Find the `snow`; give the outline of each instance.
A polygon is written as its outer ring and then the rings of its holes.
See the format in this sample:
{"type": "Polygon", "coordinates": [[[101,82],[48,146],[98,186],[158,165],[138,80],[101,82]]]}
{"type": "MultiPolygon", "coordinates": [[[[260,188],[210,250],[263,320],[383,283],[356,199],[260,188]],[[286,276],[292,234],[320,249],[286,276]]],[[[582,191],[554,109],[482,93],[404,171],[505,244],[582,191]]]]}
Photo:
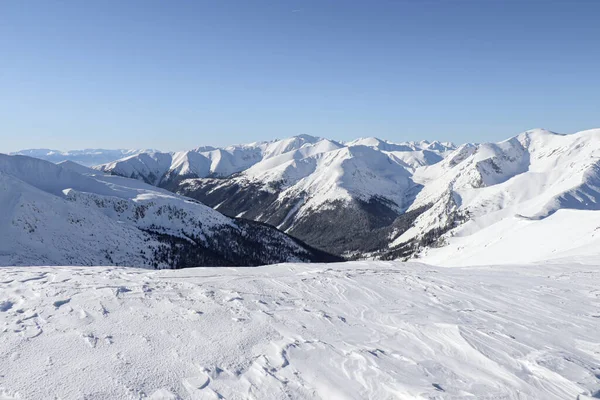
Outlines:
{"type": "Polygon", "coordinates": [[[187,239],[192,238],[204,241],[218,229],[237,226],[232,220],[202,204],[136,180],[102,174],[97,171],[69,163],[58,165],[45,161],[23,156],[9,156],[0,154],[0,247],[0,265],[94,265],[111,262],[120,265],[145,265],[145,260],[159,244],[146,230],[187,239]]]}
{"type": "Polygon", "coordinates": [[[177,191],[185,185],[185,191],[194,191],[197,184],[202,185],[197,179],[220,177],[219,187],[230,185],[241,187],[252,186],[277,195],[275,204],[298,204],[285,220],[289,230],[311,212],[334,208],[340,205],[357,200],[369,202],[374,198],[384,202],[398,212],[403,212],[410,205],[416,186],[410,178],[416,169],[439,162],[456,147],[452,143],[428,142],[416,142],[394,143],[375,138],[366,138],[343,144],[328,139],[304,135],[300,135],[285,139],[231,146],[223,148],[201,147],[188,152],[170,153],[142,154],[97,167],[100,171],[141,180],[177,191]],[[159,156],[164,158],[164,162],[156,162],[159,156]]]}
{"type": "MultiPolygon", "coordinates": [[[[506,237],[531,233],[532,247],[544,242],[544,229],[551,228],[560,230],[560,223],[539,222],[562,210],[600,211],[600,129],[584,131],[569,135],[562,135],[541,129],[528,131],[508,140],[495,144],[469,145],[461,146],[439,163],[416,170],[411,179],[424,186],[409,209],[416,209],[429,204],[433,207],[417,218],[415,226],[394,241],[392,246],[420,236],[428,230],[448,223],[447,217],[455,211],[469,216],[469,222],[454,229],[447,235],[446,241],[455,252],[431,250],[438,255],[426,259],[438,261],[440,257],[457,262],[459,258],[471,263],[466,255],[462,256],[459,252],[482,245],[481,254],[489,253],[480,260],[484,263],[493,262],[494,251],[489,250],[493,236],[506,237]],[[518,234],[514,231],[525,224],[529,227],[518,234]]],[[[580,226],[579,234],[591,236],[595,228],[585,224],[580,226]]],[[[562,252],[566,248],[547,245],[543,252],[562,252]]],[[[539,259],[533,256],[516,259],[509,257],[510,262],[533,261],[539,259]]],[[[562,219],[566,231],[575,223],[562,219]]],[[[587,215],[595,221],[595,212],[587,215]]],[[[560,232],[556,232],[557,236],[566,238],[560,232]]],[[[560,216],[550,221],[560,221],[560,216]]]]}
{"type": "Polygon", "coordinates": [[[286,139],[231,146],[221,149],[202,147],[189,152],[173,153],[142,154],[97,167],[99,170],[143,180],[153,184],[160,184],[174,177],[189,178],[204,178],[212,175],[227,177],[233,174],[242,173],[232,179],[243,184],[256,182],[270,192],[274,184],[282,184],[288,191],[282,195],[282,201],[285,197],[302,195],[312,198],[305,204],[306,209],[315,208],[332,201],[356,198],[367,201],[373,196],[388,197],[400,207],[405,200],[406,178],[409,174],[408,169],[439,162],[446,153],[455,147],[449,143],[408,142],[397,144],[374,138],[360,139],[346,144],[307,135],[301,135],[286,139]],[[158,164],[153,160],[160,155],[165,161],[158,164]],[[351,182],[358,175],[363,176],[362,182],[351,182]],[[357,169],[365,169],[364,177],[357,169]],[[368,177],[372,177],[374,182],[370,183],[368,177]]]}
{"type": "MultiPolygon", "coordinates": [[[[600,211],[600,128],[567,135],[558,134],[544,129],[532,129],[499,143],[465,144],[457,147],[452,144],[433,141],[394,143],[373,137],[362,138],[346,143],[305,135],[279,140],[218,148],[204,147],[188,152],[139,154],[99,167],[102,171],[140,179],[155,185],[183,178],[184,192],[194,192],[197,177],[220,176],[219,189],[231,184],[238,192],[246,187],[258,188],[276,194],[273,204],[292,208],[285,219],[285,228],[291,230],[313,213],[346,205],[355,200],[365,201],[378,200],[399,214],[408,211],[427,209],[408,230],[393,232],[388,243],[390,248],[418,242],[435,230],[448,231],[437,245],[447,245],[446,249],[421,249],[419,256],[436,263],[491,263],[505,247],[494,244],[494,237],[512,237],[525,239],[525,235],[534,235],[530,240],[536,249],[508,258],[508,262],[532,262],[570,253],[567,245],[542,239],[547,228],[560,229],[560,216],[552,216],[564,210],[600,211]]],[[[586,221],[575,228],[577,235],[593,237],[596,226],[589,226],[586,216],[586,221]]],[[[259,210],[239,210],[264,219],[259,210]]],[[[567,239],[560,232],[555,236],[567,239]]],[[[175,191],[179,188],[164,184],[175,191]]],[[[90,176],[89,171],[77,171],[90,176]]],[[[588,220],[596,220],[593,213],[588,220]]]]}
{"type": "Polygon", "coordinates": [[[95,209],[78,204],[36,188],[20,180],[0,172],[0,205],[2,212],[0,219],[0,265],[15,265],[74,264],[81,265],[107,262],[106,255],[110,252],[115,262],[143,265],[140,250],[147,247],[145,240],[147,236],[129,224],[121,224],[95,209]]]}
{"type": "MultiPolygon", "coordinates": [[[[221,181],[220,186],[255,187],[277,194],[275,204],[296,205],[285,219],[287,229],[291,229],[311,213],[341,206],[354,200],[367,201],[378,199],[400,214],[406,211],[427,209],[407,232],[392,233],[389,248],[420,240],[434,230],[449,231],[439,244],[450,244],[445,251],[423,249],[420,255],[436,262],[451,259],[456,263],[463,259],[468,263],[468,258],[458,253],[482,243],[480,263],[493,262],[496,252],[492,250],[490,235],[522,237],[513,230],[529,221],[526,231],[534,234],[536,223],[561,210],[600,210],[600,129],[588,130],[569,135],[558,134],[544,129],[532,129],[499,143],[465,144],[457,147],[450,143],[424,141],[396,143],[370,137],[344,143],[304,135],[276,141],[234,146],[193,154],[211,159],[210,168],[200,162],[165,163],[163,169],[171,168],[172,175],[184,177],[237,174],[221,181]]],[[[510,258],[511,262],[529,262],[567,251],[565,246],[548,245],[526,257],[510,258]]],[[[123,171],[107,166],[104,170],[135,177],[133,160],[142,159],[141,155],[122,161],[133,169],[123,171]]],[[[194,179],[187,179],[184,184],[189,191],[194,191],[194,179]]],[[[595,230],[587,228],[578,234],[590,236],[595,230]]],[[[540,227],[559,226],[543,222],[540,227]]],[[[188,161],[192,154],[185,153],[188,161]]],[[[158,170],[153,176],[161,176],[158,170]]]]}
{"type": "Polygon", "coordinates": [[[455,145],[433,141],[394,143],[371,137],[345,143],[305,135],[279,140],[218,148],[208,146],[177,153],[127,151],[127,157],[92,170],[73,156],[105,156],[104,151],[87,150],[80,154],[41,150],[31,154],[64,159],[57,165],[28,157],[0,155],[0,266],[0,316],[0,399],[201,399],[206,398],[253,399],[591,399],[600,397],[600,128],[565,136],[536,128],[499,143],[455,145]],[[102,265],[108,262],[142,267],[160,243],[145,230],[203,241],[219,228],[236,226],[233,221],[208,207],[154,186],[173,179],[230,175],[224,182],[261,185],[267,190],[280,190],[278,199],[293,205],[280,226],[306,213],[341,201],[385,199],[400,212],[430,206],[408,230],[389,242],[391,247],[419,238],[436,228],[450,228],[435,245],[419,250],[417,263],[363,261],[334,264],[285,264],[255,268],[195,268],[170,272],[114,267],[46,267],[42,265],[102,265]]]}
{"type": "Polygon", "coordinates": [[[315,151],[305,157],[291,160],[274,167],[270,165],[263,167],[263,161],[245,172],[239,180],[246,180],[263,182],[281,182],[285,190],[278,196],[282,199],[307,197],[307,199],[297,210],[296,219],[305,211],[325,206],[334,201],[356,198],[367,201],[374,195],[385,196],[401,205],[404,199],[406,190],[410,185],[408,172],[384,154],[365,146],[340,147],[329,151],[315,151]]]}
{"type": "MultiPolygon", "coordinates": [[[[283,141],[276,146],[280,154],[266,157],[238,175],[231,178],[223,184],[235,183],[242,186],[254,184],[270,192],[281,190],[278,194],[278,201],[282,202],[291,199],[300,206],[294,208],[294,215],[289,217],[298,220],[311,211],[335,206],[336,202],[356,199],[367,201],[374,197],[386,199],[400,211],[407,207],[407,192],[414,186],[410,179],[410,165],[405,162],[403,158],[421,159],[420,163],[437,162],[442,158],[425,160],[421,150],[413,150],[414,144],[406,145],[385,143],[397,151],[391,152],[380,151],[374,143],[368,140],[361,140],[343,145],[330,140],[314,138],[312,142],[305,143],[300,146],[292,146],[296,141],[283,141]]],[[[194,181],[188,180],[184,183],[193,189],[194,181]]]]}
{"type": "Polygon", "coordinates": [[[78,163],[69,160],[57,163],[60,167],[64,168],[77,173],[84,175],[96,175],[102,173],[98,171],[78,163]]]}
{"type": "Polygon", "coordinates": [[[191,178],[203,178],[212,175],[224,177],[246,170],[261,161],[278,156],[287,152],[292,152],[305,146],[317,143],[322,139],[306,135],[301,135],[286,139],[230,146],[223,148],[216,148],[208,146],[199,147],[193,150],[173,153],[149,152],[137,154],[95,167],[99,170],[127,177],[144,180],[149,183],[156,185],[173,177],[191,178]]]}
{"type": "Polygon", "coordinates": [[[255,268],[198,268],[181,270],[155,271],[110,267],[5,267],[0,269],[0,380],[0,399],[66,399],[246,399],[535,399],[556,400],[597,398],[599,391],[600,270],[597,264],[580,264],[571,260],[556,264],[443,268],[414,263],[384,262],[357,262],[337,264],[285,264],[255,268]]]}
{"type": "Polygon", "coordinates": [[[542,220],[534,220],[520,216],[508,217],[489,225],[477,219],[466,223],[450,238],[445,246],[427,249],[420,257],[422,261],[433,264],[449,266],[523,263],[572,258],[598,260],[600,256],[600,211],[573,210],[563,209],[542,220]]]}
{"type": "Polygon", "coordinates": [[[162,176],[172,164],[173,157],[170,153],[153,152],[151,153],[142,153],[109,163],[97,168],[99,171],[108,172],[130,178],[140,179],[144,180],[148,183],[156,185],[159,183],[162,176]]]}

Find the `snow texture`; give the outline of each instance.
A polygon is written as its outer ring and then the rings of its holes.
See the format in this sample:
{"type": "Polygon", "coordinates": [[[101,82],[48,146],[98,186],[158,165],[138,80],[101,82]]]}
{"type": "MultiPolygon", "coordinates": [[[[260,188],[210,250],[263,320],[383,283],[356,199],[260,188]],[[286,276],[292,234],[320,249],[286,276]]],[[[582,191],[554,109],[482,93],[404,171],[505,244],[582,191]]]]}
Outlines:
{"type": "Polygon", "coordinates": [[[0,272],[0,399],[384,399],[510,399],[579,400],[597,398],[600,392],[600,290],[599,266],[571,263],[493,267],[438,268],[416,263],[358,262],[325,265],[311,264],[286,264],[256,268],[202,268],[156,271],[109,267],[4,267],[0,272]]]}

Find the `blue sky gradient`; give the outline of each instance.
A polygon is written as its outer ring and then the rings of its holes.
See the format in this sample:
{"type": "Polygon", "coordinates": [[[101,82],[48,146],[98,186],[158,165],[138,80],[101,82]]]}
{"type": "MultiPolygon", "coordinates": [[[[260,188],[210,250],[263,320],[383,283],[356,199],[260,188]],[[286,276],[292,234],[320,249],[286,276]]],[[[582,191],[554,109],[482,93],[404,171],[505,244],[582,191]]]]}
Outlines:
{"type": "Polygon", "coordinates": [[[342,140],[374,135],[394,141],[431,139],[455,141],[498,141],[536,126],[567,133],[600,126],[600,1],[429,1],[272,0],[216,1],[15,1],[0,1],[0,153],[35,147],[69,149],[89,147],[181,150],[203,145],[221,145],[285,137],[302,133],[342,140]]]}

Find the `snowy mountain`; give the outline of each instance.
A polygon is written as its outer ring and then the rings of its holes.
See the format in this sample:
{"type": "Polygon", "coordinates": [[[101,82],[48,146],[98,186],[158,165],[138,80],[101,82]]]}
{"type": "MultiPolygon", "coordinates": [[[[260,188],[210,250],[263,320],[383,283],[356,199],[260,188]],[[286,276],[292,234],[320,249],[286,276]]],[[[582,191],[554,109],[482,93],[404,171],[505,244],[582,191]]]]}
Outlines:
{"type": "Polygon", "coordinates": [[[0,220],[0,265],[119,265],[167,268],[204,265],[256,265],[288,261],[335,260],[335,258],[311,248],[266,225],[248,221],[231,219],[210,208],[192,200],[135,180],[105,175],[70,162],[58,165],[32,157],[0,155],[0,207],[3,211],[0,220]]]}
{"type": "Polygon", "coordinates": [[[130,156],[98,167],[102,171],[117,175],[138,179],[157,186],[166,187],[186,178],[226,177],[245,170],[257,163],[320,141],[319,138],[306,135],[301,135],[289,139],[230,146],[223,148],[216,148],[208,146],[200,147],[190,151],[169,153],[153,152],[146,152],[130,156]]]}
{"type": "Polygon", "coordinates": [[[152,151],[150,150],[135,150],[119,149],[115,150],[99,149],[88,149],[80,150],[62,151],[47,149],[29,149],[11,153],[9,155],[22,155],[42,159],[55,163],[59,163],[65,161],[72,161],[85,166],[93,166],[108,163],[126,157],[152,151]]]}
{"type": "Polygon", "coordinates": [[[97,167],[107,173],[139,179],[196,199],[230,216],[236,216],[268,223],[314,246],[339,254],[361,253],[378,250],[386,245],[391,224],[407,209],[419,188],[410,178],[414,170],[422,166],[438,162],[455,147],[449,143],[411,142],[396,144],[373,138],[367,138],[347,143],[340,143],[326,139],[303,135],[282,140],[233,146],[222,149],[202,148],[180,153],[152,153],[142,154],[97,167]]]}
{"type": "Polygon", "coordinates": [[[584,238],[596,238],[596,225],[574,221],[596,221],[600,204],[600,129],[564,135],[536,128],[499,143],[465,144],[457,147],[449,143],[427,142],[392,143],[376,138],[365,138],[345,143],[304,136],[273,142],[231,147],[223,150],[205,148],[168,157],[161,169],[145,170],[136,166],[151,154],[140,154],[99,168],[113,174],[136,177],[198,200],[226,214],[267,223],[318,248],[337,254],[358,258],[371,257],[387,259],[418,257],[434,263],[459,263],[477,254],[483,264],[493,263],[498,254],[511,250],[498,242],[497,238],[524,238],[535,233],[538,250],[520,251],[520,258],[505,258],[517,262],[528,262],[569,253],[576,245],[592,249],[594,243],[582,239],[580,244],[572,243],[563,233],[570,232],[584,238]],[[216,151],[224,151],[237,161],[228,163],[239,168],[218,169],[219,164],[209,160],[216,151]],[[247,158],[236,157],[244,149],[247,158]]]}
{"type": "Polygon", "coordinates": [[[430,262],[451,264],[507,262],[530,262],[576,254],[581,256],[597,254],[600,236],[600,128],[569,135],[562,135],[543,130],[531,130],[501,143],[461,147],[438,164],[420,169],[413,175],[413,179],[423,185],[423,189],[418,195],[408,211],[426,206],[430,208],[416,218],[414,226],[396,239],[392,247],[421,240],[436,230],[440,236],[434,249],[424,249],[421,255],[430,262]]]}
{"type": "Polygon", "coordinates": [[[223,178],[245,171],[259,163],[257,170],[263,171],[293,160],[297,160],[346,147],[364,146],[389,155],[397,162],[411,169],[441,161],[443,155],[456,147],[451,143],[430,142],[426,141],[396,144],[375,138],[365,138],[346,143],[341,143],[308,135],[299,135],[287,139],[230,146],[223,148],[217,148],[206,146],[183,152],[165,153],[152,151],[135,154],[97,167],[102,171],[117,175],[138,179],[157,186],[166,187],[182,179],[214,177],[223,178]]]}

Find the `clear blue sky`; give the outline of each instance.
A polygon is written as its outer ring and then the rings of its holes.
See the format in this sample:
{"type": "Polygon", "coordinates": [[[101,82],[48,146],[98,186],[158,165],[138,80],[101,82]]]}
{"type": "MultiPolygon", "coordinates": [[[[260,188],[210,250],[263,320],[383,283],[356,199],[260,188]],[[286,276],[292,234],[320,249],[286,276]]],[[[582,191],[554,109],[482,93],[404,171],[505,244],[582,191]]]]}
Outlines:
{"type": "Polygon", "coordinates": [[[343,140],[364,136],[376,136],[395,141],[425,139],[460,141],[498,141],[530,128],[541,127],[567,133],[600,126],[600,1],[455,1],[327,0],[151,1],[32,1],[6,0],[0,2],[0,151],[45,147],[67,149],[86,147],[184,149],[206,144],[219,145],[276,138],[303,133],[343,140]]]}

